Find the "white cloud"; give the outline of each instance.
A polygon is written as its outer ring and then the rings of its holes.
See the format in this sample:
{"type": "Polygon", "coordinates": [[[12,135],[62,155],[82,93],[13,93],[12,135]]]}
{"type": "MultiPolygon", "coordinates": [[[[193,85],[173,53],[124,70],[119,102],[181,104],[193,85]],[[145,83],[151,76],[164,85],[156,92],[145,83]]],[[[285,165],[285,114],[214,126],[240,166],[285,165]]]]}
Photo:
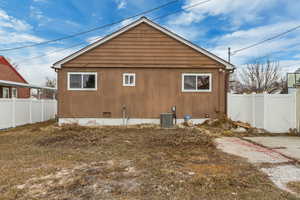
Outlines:
{"type": "Polygon", "coordinates": [[[262,18],[259,14],[264,10],[266,10],[274,5],[279,0],[214,0],[201,4],[200,5],[198,0],[187,0],[183,8],[186,11],[177,17],[172,19],[170,23],[182,25],[189,25],[194,22],[198,22],[202,20],[208,16],[221,16],[229,19],[229,23],[234,26],[239,26],[245,22],[249,22],[261,20],[262,18]],[[194,7],[190,7],[194,5],[198,5],[194,7]]]}
{"type": "Polygon", "coordinates": [[[42,42],[45,40],[41,38],[33,35],[31,34],[19,32],[9,32],[1,30],[0,31],[0,44],[7,45],[19,43],[34,42],[42,42]]]}
{"type": "MultiPolygon", "coordinates": [[[[298,37],[300,30],[298,30],[282,37],[243,51],[238,52],[237,54],[232,56],[232,62],[237,65],[240,65],[249,62],[250,60],[263,58],[267,59],[276,60],[276,57],[283,55],[284,59],[282,60],[291,59],[288,61],[284,61],[280,62],[282,66],[295,63],[300,63],[300,59],[297,59],[297,57],[291,58],[293,54],[292,53],[293,51],[298,52],[300,51],[299,39],[298,37]]],[[[244,47],[246,47],[260,41],[283,32],[283,30],[287,30],[297,25],[297,21],[291,21],[287,22],[284,22],[252,28],[247,30],[242,30],[227,34],[226,34],[212,41],[217,45],[210,50],[219,56],[227,59],[227,48],[230,46],[233,52],[244,47]]]]}
{"type": "Polygon", "coordinates": [[[132,19],[127,19],[121,22],[121,24],[116,28],[121,28],[137,20],[137,18],[130,18],[132,19]]]}
{"type": "Polygon", "coordinates": [[[117,8],[120,9],[122,9],[126,7],[127,5],[127,1],[125,0],[115,0],[117,4],[117,8]]]}
{"type": "Polygon", "coordinates": [[[79,27],[82,26],[78,23],[70,20],[64,20],[64,23],[71,26],[75,27],[79,27]]]}
{"type": "Polygon", "coordinates": [[[86,40],[86,42],[90,44],[96,42],[96,41],[101,39],[104,37],[100,36],[90,36],[92,37],[88,37],[86,40]]]}
{"type": "MultiPolygon", "coordinates": [[[[36,84],[42,84],[46,76],[50,76],[51,77],[55,76],[54,72],[50,68],[49,64],[62,55],[52,55],[48,57],[50,58],[39,60],[31,60],[27,63],[22,62],[18,62],[18,61],[32,57],[41,54],[41,52],[46,52],[52,49],[47,48],[30,48],[18,51],[8,52],[2,52],[0,53],[6,57],[11,58],[12,62],[19,64],[20,72],[25,78],[28,82],[36,84]]],[[[0,9],[0,45],[3,48],[10,48],[15,46],[19,43],[36,43],[45,41],[44,39],[33,34],[32,33],[32,26],[26,22],[9,15],[5,11],[0,9]]]]}
{"type": "Polygon", "coordinates": [[[38,24],[38,26],[44,26],[50,22],[54,20],[50,18],[44,15],[44,14],[41,10],[36,7],[32,5],[29,7],[30,11],[30,17],[36,20],[37,20],[38,24]]]}
{"type": "Polygon", "coordinates": [[[192,41],[197,39],[202,36],[207,32],[204,30],[199,31],[199,28],[194,26],[182,27],[184,26],[174,25],[166,25],[167,29],[180,36],[188,40],[192,41]]]}
{"type": "MultiPolygon", "coordinates": [[[[255,42],[261,41],[265,39],[275,35],[293,27],[297,25],[297,21],[292,21],[288,22],[285,22],[262,26],[257,27],[246,30],[242,30],[233,32],[234,33],[226,34],[214,40],[216,41],[218,46],[217,49],[225,48],[230,47],[234,50],[236,50],[252,44],[255,42]]],[[[251,56],[254,54],[258,56],[264,54],[269,53],[280,50],[284,50],[283,48],[289,47],[298,42],[299,42],[299,38],[293,37],[300,32],[295,31],[295,32],[272,41],[263,44],[254,48],[237,53],[240,56],[251,56]]]]}
{"type": "Polygon", "coordinates": [[[32,17],[40,20],[44,18],[44,16],[42,12],[43,11],[41,11],[37,8],[31,5],[30,8],[30,16],[32,17]]]}
{"type": "Polygon", "coordinates": [[[35,2],[41,2],[44,3],[49,1],[47,0],[32,0],[35,2]]]}
{"type": "Polygon", "coordinates": [[[13,29],[19,31],[26,31],[32,28],[31,25],[30,25],[24,21],[20,20],[8,15],[5,11],[0,9],[0,27],[8,28],[13,29]]]}
{"type": "Polygon", "coordinates": [[[26,22],[24,21],[8,15],[5,11],[0,9],[0,45],[7,46],[11,44],[21,43],[32,42],[41,42],[45,40],[41,38],[30,33],[32,26],[26,22]]]}
{"type": "Polygon", "coordinates": [[[11,56],[9,57],[14,59],[11,61],[17,63],[19,67],[19,71],[26,80],[31,84],[44,85],[46,77],[56,78],[56,72],[51,68],[52,64],[65,57],[78,50],[80,47],[75,48],[73,49],[63,50],[64,47],[60,48],[46,47],[48,48],[36,47],[29,50],[25,50],[21,52],[17,55],[11,56]],[[45,56],[38,58],[32,58],[42,55],[45,51],[47,56],[45,56]],[[26,56],[24,56],[24,52],[26,52],[26,56]]]}

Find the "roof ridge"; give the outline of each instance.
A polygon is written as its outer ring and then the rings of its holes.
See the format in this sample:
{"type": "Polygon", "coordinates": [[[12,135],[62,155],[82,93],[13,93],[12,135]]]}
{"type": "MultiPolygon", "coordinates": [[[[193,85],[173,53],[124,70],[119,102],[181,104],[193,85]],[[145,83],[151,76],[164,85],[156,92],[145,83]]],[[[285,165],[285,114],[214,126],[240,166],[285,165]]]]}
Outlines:
{"type": "Polygon", "coordinates": [[[108,41],[129,30],[137,26],[142,23],[146,23],[154,28],[184,44],[205,55],[216,61],[221,64],[222,64],[228,69],[234,69],[234,65],[221,58],[207,50],[193,43],[162,26],[156,23],[144,16],[137,20],[125,26],[110,34],[79,50],[60,60],[53,64],[52,68],[60,68],[62,64],[63,64],[79,56],[85,52],[90,50],[108,41]]]}

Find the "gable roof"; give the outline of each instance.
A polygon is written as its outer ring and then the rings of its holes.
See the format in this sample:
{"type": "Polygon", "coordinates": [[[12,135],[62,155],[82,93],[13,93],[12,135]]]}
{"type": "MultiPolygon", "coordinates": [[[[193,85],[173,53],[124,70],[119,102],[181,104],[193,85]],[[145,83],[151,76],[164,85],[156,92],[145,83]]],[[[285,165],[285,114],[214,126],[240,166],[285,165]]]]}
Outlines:
{"type": "Polygon", "coordinates": [[[1,56],[0,57],[0,64],[7,66],[12,69],[15,73],[24,83],[28,83],[22,76],[9,62],[5,57],[1,56]]]}
{"type": "Polygon", "coordinates": [[[201,53],[222,64],[227,68],[225,69],[234,69],[234,65],[217,56],[185,39],[176,34],[157,24],[150,20],[145,17],[141,17],[140,19],[130,24],[111,34],[91,44],[72,54],[55,63],[54,63],[52,67],[57,69],[61,68],[61,65],[73,59],[90,50],[99,46],[104,43],[133,28],[137,26],[142,23],[145,23],[158,30],[166,34],[176,40],[184,44],[201,53]]]}

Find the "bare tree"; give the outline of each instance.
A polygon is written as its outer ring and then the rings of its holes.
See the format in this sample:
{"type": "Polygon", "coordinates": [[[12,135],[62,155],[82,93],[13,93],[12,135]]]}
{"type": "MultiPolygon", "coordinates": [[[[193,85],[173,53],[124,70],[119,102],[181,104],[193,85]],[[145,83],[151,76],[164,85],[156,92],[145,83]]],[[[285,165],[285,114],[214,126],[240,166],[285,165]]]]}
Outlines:
{"type": "MultiPolygon", "coordinates": [[[[55,88],[56,86],[56,79],[54,78],[46,77],[45,87],[46,85],[46,87],[55,88]]],[[[44,98],[49,98],[49,99],[53,98],[56,92],[53,90],[44,90],[42,91],[43,97],[44,98]]]]}
{"type": "Polygon", "coordinates": [[[45,86],[48,87],[55,88],[56,86],[56,79],[54,78],[51,79],[50,77],[46,77],[46,79],[45,86]]]}
{"type": "Polygon", "coordinates": [[[244,68],[241,69],[239,73],[239,79],[238,81],[240,85],[238,93],[250,93],[254,92],[257,93],[261,93],[265,92],[270,93],[281,92],[284,87],[284,80],[282,79],[281,72],[279,66],[279,62],[274,62],[268,61],[265,63],[261,63],[249,64],[244,68]]]}

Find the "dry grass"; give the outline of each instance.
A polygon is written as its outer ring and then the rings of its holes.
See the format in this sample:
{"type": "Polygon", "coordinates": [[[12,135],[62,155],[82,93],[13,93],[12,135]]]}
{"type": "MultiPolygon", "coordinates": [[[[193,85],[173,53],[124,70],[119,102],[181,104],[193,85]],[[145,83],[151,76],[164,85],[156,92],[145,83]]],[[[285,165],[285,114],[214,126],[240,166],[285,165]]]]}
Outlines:
{"type": "Polygon", "coordinates": [[[298,194],[300,194],[300,182],[298,181],[296,182],[290,182],[287,184],[288,188],[297,193],[298,194]]]}
{"type": "Polygon", "coordinates": [[[72,200],[91,199],[168,199],[176,200],[195,199],[295,199],[291,195],[276,188],[265,175],[260,172],[253,166],[239,158],[222,153],[215,148],[212,137],[195,129],[160,129],[151,127],[141,128],[122,128],[118,127],[104,128],[88,128],[77,126],[56,127],[53,121],[4,131],[0,136],[0,199],[68,199],[72,200]]]}

